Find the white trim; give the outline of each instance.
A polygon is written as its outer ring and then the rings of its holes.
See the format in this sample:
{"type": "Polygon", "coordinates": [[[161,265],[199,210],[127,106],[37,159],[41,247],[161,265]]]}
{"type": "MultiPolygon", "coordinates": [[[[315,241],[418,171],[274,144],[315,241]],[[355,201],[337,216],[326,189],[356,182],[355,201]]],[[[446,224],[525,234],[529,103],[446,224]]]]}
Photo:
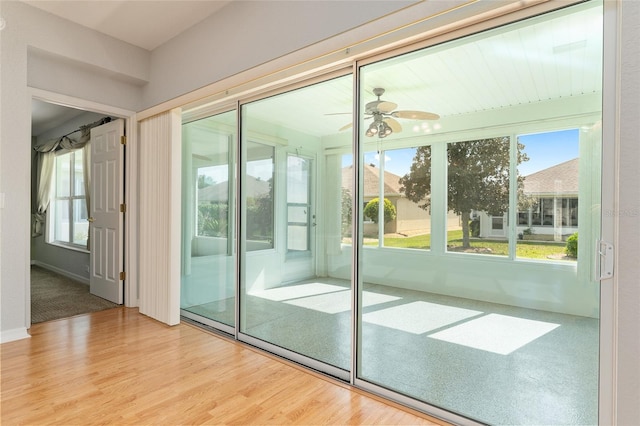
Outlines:
{"type": "Polygon", "coordinates": [[[14,329],[6,330],[0,332],[0,343],[3,344],[9,342],[23,339],[32,337],[28,333],[26,328],[18,328],[14,329]]]}
{"type": "MultiPolygon", "coordinates": [[[[137,128],[136,112],[121,108],[36,88],[28,88],[27,92],[31,99],[36,99],[46,102],[83,110],[100,113],[125,119],[125,132],[127,136],[127,147],[125,175],[126,186],[125,191],[125,202],[127,206],[127,213],[124,232],[124,247],[125,253],[124,264],[127,274],[127,278],[124,282],[124,291],[125,307],[138,307],[137,241],[137,235],[136,231],[138,219],[137,214],[137,192],[138,180],[137,167],[133,164],[137,159],[137,132],[133,131],[137,128]]],[[[27,289],[25,298],[28,323],[30,325],[30,289],[27,289]]]]}
{"type": "MultiPolygon", "coordinates": [[[[601,212],[618,210],[619,202],[617,197],[619,165],[619,124],[621,87],[619,79],[621,55],[619,49],[621,30],[619,24],[621,13],[619,2],[605,1],[603,7],[603,76],[602,137],[601,212]]],[[[601,280],[600,303],[599,418],[599,424],[617,424],[617,372],[618,347],[617,334],[618,327],[616,321],[618,314],[617,310],[618,284],[615,272],[613,280],[601,280]]],[[[601,213],[601,240],[614,243],[614,247],[619,247],[618,234],[619,217],[609,217],[601,213]]]]}
{"type": "Polygon", "coordinates": [[[86,277],[72,273],[68,271],[64,270],[52,265],[36,260],[31,260],[31,264],[48,270],[76,281],[80,282],[84,284],[89,285],[89,279],[86,277]]]}

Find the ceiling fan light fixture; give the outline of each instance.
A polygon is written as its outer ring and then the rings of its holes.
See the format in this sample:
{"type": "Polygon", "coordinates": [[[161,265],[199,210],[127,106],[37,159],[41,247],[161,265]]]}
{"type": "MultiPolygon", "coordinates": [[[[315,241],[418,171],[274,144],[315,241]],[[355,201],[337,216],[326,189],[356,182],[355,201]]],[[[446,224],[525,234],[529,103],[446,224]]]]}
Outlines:
{"type": "Polygon", "coordinates": [[[379,130],[376,122],[372,122],[369,126],[365,134],[369,137],[373,137],[375,135],[379,133],[379,130]]]}

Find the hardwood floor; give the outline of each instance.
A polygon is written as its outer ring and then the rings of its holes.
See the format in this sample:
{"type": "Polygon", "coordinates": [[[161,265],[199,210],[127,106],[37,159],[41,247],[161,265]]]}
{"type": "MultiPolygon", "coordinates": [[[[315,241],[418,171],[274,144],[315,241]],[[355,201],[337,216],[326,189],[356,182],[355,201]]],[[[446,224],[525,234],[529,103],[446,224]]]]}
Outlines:
{"type": "Polygon", "coordinates": [[[133,308],[117,308],[66,319],[36,324],[30,330],[32,338],[1,344],[1,390],[0,423],[5,426],[20,424],[247,424],[443,424],[366,393],[233,341],[184,323],[171,328],[140,314],[133,308]]]}

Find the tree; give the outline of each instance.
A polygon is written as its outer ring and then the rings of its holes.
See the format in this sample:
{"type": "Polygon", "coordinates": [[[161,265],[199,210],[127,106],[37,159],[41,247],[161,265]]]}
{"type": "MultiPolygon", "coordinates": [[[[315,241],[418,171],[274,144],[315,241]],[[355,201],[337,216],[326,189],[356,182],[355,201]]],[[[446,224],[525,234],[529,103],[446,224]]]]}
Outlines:
{"type": "Polygon", "coordinates": [[[203,189],[203,188],[211,186],[215,184],[215,182],[212,177],[204,175],[198,175],[198,180],[197,185],[198,189],[203,189]]]}
{"type": "MultiPolygon", "coordinates": [[[[472,210],[483,211],[491,215],[502,215],[509,208],[509,187],[510,145],[508,136],[447,144],[448,168],[447,172],[448,202],[448,209],[461,216],[463,236],[463,247],[469,248],[469,221],[472,210]]],[[[401,191],[411,200],[427,211],[430,206],[431,182],[431,146],[418,147],[409,173],[400,179],[401,191]]],[[[518,142],[517,165],[529,159],[523,151],[524,145],[518,142]]],[[[524,177],[518,176],[518,192],[522,193],[524,177]]]]}
{"type": "MultiPolygon", "coordinates": [[[[364,216],[370,218],[374,223],[378,223],[378,210],[379,198],[375,198],[370,201],[366,205],[363,212],[364,216]]],[[[384,222],[387,223],[395,219],[396,217],[396,209],[392,202],[384,197],[384,222]]]]}
{"type": "Polygon", "coordinates": [[[351,236],[352,210],[352,201],[351,190],[342,187],[341,200],[341,221],[342,225],[341,228],[343,237],[347,237],[351,236]]]}

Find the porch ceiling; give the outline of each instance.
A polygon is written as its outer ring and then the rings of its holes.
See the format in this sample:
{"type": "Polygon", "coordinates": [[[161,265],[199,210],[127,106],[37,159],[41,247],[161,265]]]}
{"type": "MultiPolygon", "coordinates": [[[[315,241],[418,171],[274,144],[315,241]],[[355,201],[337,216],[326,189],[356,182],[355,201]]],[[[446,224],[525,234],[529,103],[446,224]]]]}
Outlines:
{"type": "MultiPolygon", "coordinates": [[[[400,110],[421,110],[434,112],[446,119],[522,106],[534,106],[561,99],[570,100],[601,92],[601,68],[589,65],[599,63],[602,54],[601,19],[598,7],[585,7],[581,13],[566,16],[561,10],[553,20],[542,17],[534,18],[534,23],[520,22],[473,36],[432,47],[426,54],[407,54],[382,64],[363,69],[363,104],[376,99],[372,88],[381,87],[387,90],[381,99],[397,103],[400,110]]],[[[317,136],[336,134],[340,128],[351,121],[351,77],[335,80],[331,83],[308,87],[284,96],[276,96],[268,102],[257,102],[252,108],[252,116],[317,136]],[[344,113],[344,115],[326,115],[332,113],[344,113]]],[[[410,120],[399,120],[406,129],[420,122],[410,120]]]]}

